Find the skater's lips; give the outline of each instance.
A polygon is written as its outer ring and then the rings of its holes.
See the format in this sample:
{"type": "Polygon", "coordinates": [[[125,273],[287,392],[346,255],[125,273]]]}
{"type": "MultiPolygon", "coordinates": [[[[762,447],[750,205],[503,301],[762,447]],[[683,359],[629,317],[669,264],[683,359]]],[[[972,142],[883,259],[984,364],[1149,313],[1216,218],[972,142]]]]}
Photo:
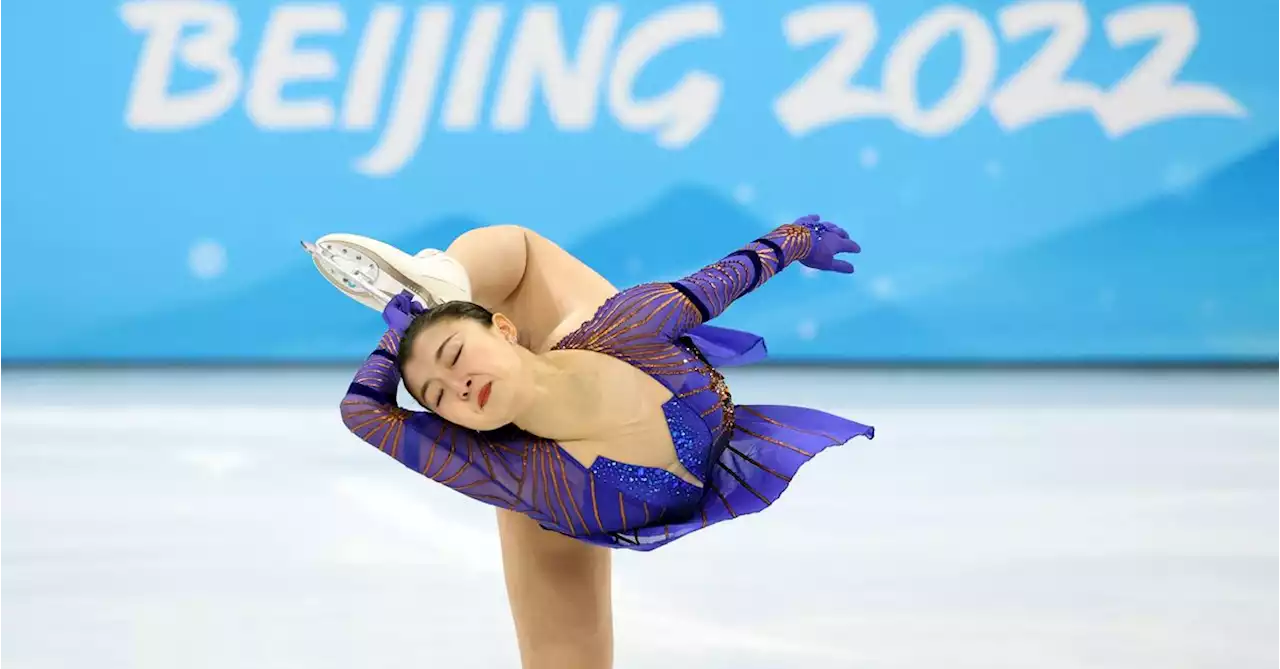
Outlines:
{"type": "Polygon", "coordinates": [[[477,395],[478,408],[483,409],[487,403],[491,392],[492,382],[488,382],[482,387],[477,395]]]}

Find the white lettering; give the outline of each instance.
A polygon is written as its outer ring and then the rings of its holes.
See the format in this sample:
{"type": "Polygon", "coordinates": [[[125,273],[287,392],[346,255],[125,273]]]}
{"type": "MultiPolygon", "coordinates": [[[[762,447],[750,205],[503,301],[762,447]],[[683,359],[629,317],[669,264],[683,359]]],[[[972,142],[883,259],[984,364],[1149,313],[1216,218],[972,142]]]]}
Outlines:
{"type": "Polygon", "coordinates": [[[1065,80],[1065,74],[1078,58],[1089,36],[1089,17],[1082,2],[1049,0],[1013,5],[1002,10],[999,15],[1001,31],[1007,40],[1016,41],[1045,30],[1052,31],[1044,46],[992,97],[990,111],[999,125],[1007,131],[1014,131],[1051,117],[1082,111],[1094,111],[1101,97],[1101,89],[1089,83],[1065,80]]]}
{"type": "MultiPolygon", "coordinates": [[[[339,83],[339,65],[330,50],[307,44],[318,37],[343,35],[347,20],[340,0],[284,0],[268,17],[251,73],[241,67],[234,52],[241,27],[234,7],[228,0],[126,0],[119,11],[123,23],[142,38],[124,113],[126,126],[135,130],[179,130],[202,126],[224,114],[244,88],[246,116],[265,131],[332,128],[339,113],[333,96],[284,93],[290,84],[327,83],[344,87],[340,116],[343,131],[369,131],[384,125],[372,148],[354,162],[357,172],[382,177],[399,171],[418,151],[436,113],[444,131],[471,132],[481,125],[487,112],[493,130],[514,133],[528,128],[539,97],[556,130],[584,131],[598,123],[602,81],[608,76],[604,102],[621,130],[651,135],[660,148],[681,149],[705,132],[718,112],[724,82],[706,70],[688,70],[660,94],[637,99],[634,88],[650,63],[680,45],[724,34],[720,9],[711,0],[692,0],[637,19],[635,28],[622,36],[618,4],[591,6],[576,39],[567,38],[557,5],[544,1],[528,5],[518,17],[504,63],[496,63],[509,16],[507,6],[494,0],[480,0],[460,36],[455,59],[450,52],[455,12],[447,2],[418,6],[410,20],[402,4],[374,0],[354,54],[348,81],[339,83]],[[389,82],[400,42],[407,42],[397,81],[389,82]]],[[[917,136],[940,136],[962,127],[985,102],[998,126],[1011,133],[1052,117],[1091,111],[1108,137],[1118,138],[1145,126],[1185,117],[1247,117],[1247,109],[1216,86],[1177,80],[1198,45],[1199,29],[1194,12],[1184,4],[1148,4],[1120,9],[1104,18],[1106,38],[1117,49],[1153,41],[1150,52],[1110,90],[1069,77],[1091,35],[1085,0],[1016,0],[998,12],[1000,35],[1010,43],[1045,34],[1044,44],[993,93],[999,52],[992,26],[973,10],[944,4],[920,18],[887,49],[879,87],[855,83],[879,41],[873,6],[866,2],[825,3],[799,9],[786,16],[782,33],[793,50],[831,42],[828,52],[773,101],[773,112],[785,131],[798,138],[847,120],[885,118],[917,136]],[[941,42],[955,36],[961,44],[958,72],[942,99],[923,109],[917,84],[921,65],[941,42]]]]}
{"type": "Polygon", "coordinates": [[[885,63],[882,77],[885,94],[893,111],[893,118],[901,127],[925,136],[938,136],[954,130],[970,118],[982,105],[995,78],[997,66],[997,44],[994,36],[984,19],[971,10],[952,6],[940,8],[923,17],[893,46],[885,63]],[[931,110],[920,109],[917,93],[917,77],[919,68],[925,57],[941,39],[956,31],[961,38],[962,56],[958,79],[944,97],[931,110]]]}
{"type": "Polygon", "coordinates": [[[356,161],[356,168],[359,172],[373,176],[389,175],[400,169],[417,151],[426,128],[445,56],[452,20],[451,7],[426,5],[418,9],[408,52],[387,126],[374,149],[356,161]]]}
{"type": "Polygon", "coordinates": [[[329,35],[341,34],[345,27],[345,17],[339,5],[284,5],[274,9],[267,24],[245,102],[247,114],[260,127],[266,129],[326,128],[333,124],[335,112],[330,100],[318,98],[288,102],[283,99],[283,89],[289,82],[328,81],[336,77],[337,65],[331,53],[315,49],[299,49],[296,45],[298,38],[306,34],[329,35]]]}
{"type": "Polygon", "coordinates": [[[608,102],[613,114],[623,128],[641,132],[656,131],[658,145],[669,150],[686,146],[708,126],[717,112],[723,84],[710,74],[696,70],[685,74],[669,91],[643,101],[635,99],[632,94],[634,83],[647,62],[677,44],[699,38],[718,37],[722,31],[721,16],[715,4],[697,3],[668,8],[649,17],[628,35],[619,50],[609,81],[608,102]]]}
{"type": "Polygon", "coordinates": [[[836,38],[837,43],[819,63],[778,97],[774,104],[774,112],[785,129],[793,136],[802,136],[840,122],[861,117],[885,116],[889,110],[888,101],[879,91],[851,84],[878,39],[878,28],[872,9],[865,4],[843,5],[824,5],[800,10],[785,17],[784,30],[788,44],[794,49],[804,48],[825,39],[836,38]]]}
{"type": "Polygon", "coordinates": [[[498,94],[492,123],[495,128],[505,131],[521,130],[528,125],[535,86],[540,80],[552,122],[561,130],[585,130],[593,125],[597,111],[599,86],[620,19],[618,7],[610,5],[594,7],[588,16],[576,55],[576,68],[567,63],[560,31],[558,12],[554,6],[538,5],[527,9],[523,15],[506,62],[506,71],[498,94]]]}
{"type": "Polygon", "coordinates": [[[503,7],[496,5],[482,5],[476,9],[469,23],[457,63],[454,68],[442,117],[443,128],[450,130],[469,130],[475,128],[479,121],[484,90],[487,83],[504,16],[503,7]]]}
{"type": "Polygon", "coordinates": [[[195,127],[210,121],[226,111],[234,102],[240,90],[242,76],[239,65],[230,52],[238,36],[238,20],[231,8],[219,2],[142,0],[124,4],[120,11],[124,21],[133,31],[146,33],[126,106],[125,119],[127,126],[134,130],[153,129],[172,130],[195,127]],[[202,88],[180,94],[168,92],[175,54],[187,68],[212,73],[213,81],[202,88]],[[183,28],[192,24],[203,26],[202,33],[182,39],[183,28]]]}
{"type": "Polygon", "coordinates": [[[1241,118],[1248,114],[1241,104],[1219,89],[1209,84],[1175,82],[1176,78],[1194,50],[1198,40],[1198,24],[1192,11],[1184,5],[1156,4],[1124,9],[1107,16],[1104,28],[1113,47],[1122,48],[1145,40],[1156,39],[1156,45],[1142,61],[1105,96],[1099,107],[1099,121],[1109,137],[1117,138],[1144,126],[1180,117],[1209,116],[1241,118]]]}
{"type": "Polygon", "coordinates": [[[344,96],[342,115],[344,128],[351,130],[368,130],[374,127],[381,102],[387,72],[402,20],[403,12],[399,6],[383,4],[375,7],[364,31],[344,96]]]}

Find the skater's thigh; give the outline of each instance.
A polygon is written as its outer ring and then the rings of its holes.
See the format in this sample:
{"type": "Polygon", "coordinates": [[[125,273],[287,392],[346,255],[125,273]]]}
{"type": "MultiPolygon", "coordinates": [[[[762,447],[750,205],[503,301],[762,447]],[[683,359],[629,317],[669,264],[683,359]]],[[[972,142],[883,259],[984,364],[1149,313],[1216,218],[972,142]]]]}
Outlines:
{"type": "Polygon", "coordinates": [[[474,229],[457,238],[446,252],[463,265],[471,279],[473,299],[486,307],[567,314],[598,306],[618,291],[603,276],[550,240],[531,230],[518,226],[503,225],[474,229]]]}
{"type": "Polygon", "coordinates": [[[605,669],[611,666],[612,649],[611,580],[611,556],[608,549],[587,544],[541,528],[535,521],[521,514],[499,509],[498,522],[506,583],[524,669],[564,668],[605,669]]]}

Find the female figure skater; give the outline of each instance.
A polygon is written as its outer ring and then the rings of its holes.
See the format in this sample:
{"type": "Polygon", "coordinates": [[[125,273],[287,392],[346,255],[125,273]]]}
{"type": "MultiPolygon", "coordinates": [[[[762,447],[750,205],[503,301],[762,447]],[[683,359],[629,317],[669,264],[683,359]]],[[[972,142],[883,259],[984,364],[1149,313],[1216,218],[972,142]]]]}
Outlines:
{"type": "Polygon", "coordinates": [[[705,324],[794,261],[816,269],[850,273],[852,266],[834,256],[860,250],[843,229],[810,216],[782,226],[690,276],[674,282],[644,284],[619,292],[593,271],[533,231],[507,226],[474,230],[457,239],[443,255],[430,251],[413,258],[377,241],[334,234],[309,247],[322,271],[341,289],[382,313],[389,328],[359,371],[340,406],[344,422],[352,432],[415,471],[498,509],[505,575],[524,667],[608,667],[612,653],[608,547],[649,551],[709,525],[763,509],[779,498],[800,466],[822,450],[860,436],[873,437],[872,427],[804,407],[735,405],[718,369],[764,357],[761,338],[705,324]],[[395,405],[400,380],[426,412],[409,412],[395,405]]]}

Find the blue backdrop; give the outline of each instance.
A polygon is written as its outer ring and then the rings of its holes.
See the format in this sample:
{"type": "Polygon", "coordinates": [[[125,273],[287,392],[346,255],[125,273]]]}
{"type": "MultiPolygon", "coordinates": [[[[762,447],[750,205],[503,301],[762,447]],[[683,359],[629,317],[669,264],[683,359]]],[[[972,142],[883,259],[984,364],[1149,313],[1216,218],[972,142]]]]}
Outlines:
{"type": "Polygon", "coordinates": [[[1063,2],[697,3],[295,3],[139,0],[113,6],[24,0],[7,4],[4,42],[8,151],[4,153],[3,357],[7,361],[66,359],[336,360],[363,357],[381,328],[377,315],[343,298],[316,273],[297,242],[337,230],[371,235],[408,248],[441,247],[470,226],[517,222],[552,238],[621,285],[680,276],[786,220],[814,212],[846,226],[864,246],[855,277],[789,272],[729,312],[724,323],[764,333],[776,358],[883,360],[1275,360],[1277,353],[1277,6],[1275,2],[1063,2]]]}

